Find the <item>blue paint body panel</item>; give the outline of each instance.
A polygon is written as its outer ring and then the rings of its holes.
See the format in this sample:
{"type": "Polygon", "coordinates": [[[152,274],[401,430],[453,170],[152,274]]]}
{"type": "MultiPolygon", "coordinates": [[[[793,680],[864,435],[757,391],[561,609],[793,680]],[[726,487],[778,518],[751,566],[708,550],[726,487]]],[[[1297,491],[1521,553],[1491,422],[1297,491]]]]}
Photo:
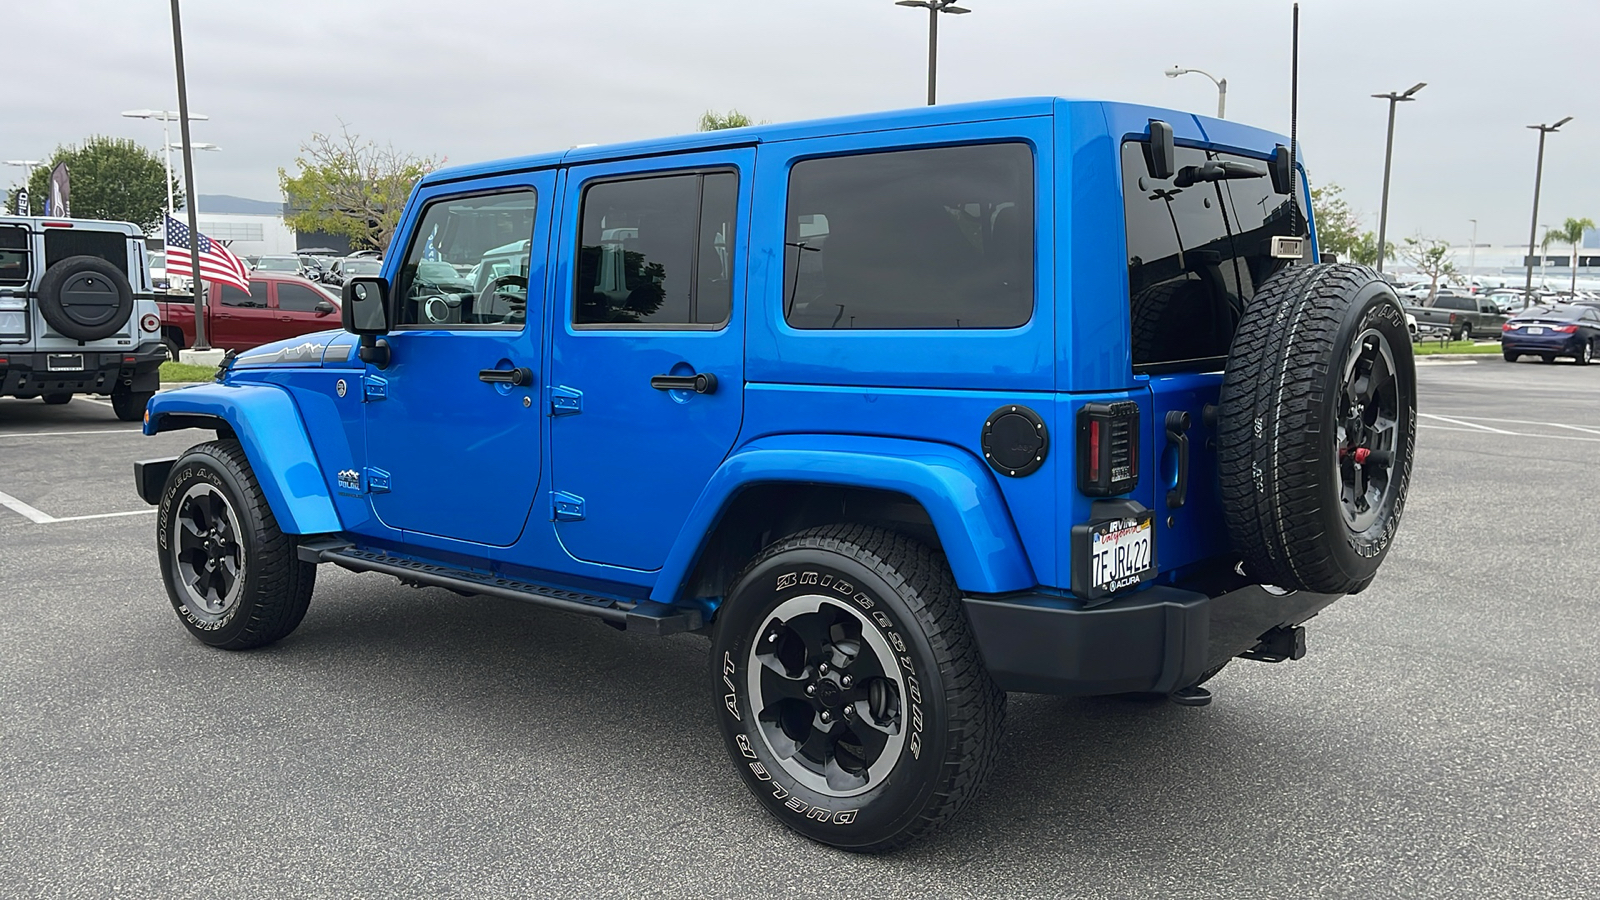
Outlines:
{"type": "Polygon", "coordinates": [[[1226,551],[1212,448],[1195,432],[1188,499],[1181,509],[1166,508],[1174,463],[1160,424],[1167,411],[1186,410],[1196,422],[1218,395],[1220,373],[1134,374],[1120,145],[1157,117],[1172,124],[1177,142],[1266,159],[1285,137],[1232,122],[1135,105],[1033,97],[730,130],[446,168],[423,177],[406,207],[382,273],[393,284],[429,201],[524,186],[538,191],[525,327],[521,330],[403,329],[387,336],[395,361],[384,371],[358,361],[354,336],[331,331],[249,351],[220,384],[161,394],[151,403],[153,432],[168,413],[217,416],[237,431],[285,529],[294,533],[340,532],[362,546],[605,596],[688,604],[689,580],[728,505],[750,487],[778,482],[855,487],[904,494],[924,507],[962,591],[981,596],[1032,590],[1066,598],[1071,580],[1070,529],[1089,518],[1092,499],[1078,490],[1077,413],[1085,403],[1133,400],[1141,407],[1140,482],[1130,497],[1157,512],[1157,555],[1165,582],[1226,551]],[[783,314],[786,201],[792,166],[807,159],[876,151],[999,142],[1026,144],[1034,159],[1033,309],[1024,325],[997,329],[807,330],[790,327],[783,314]],[[572,325],[582,190],[595,179],[721,168],[739,174],[732,311],[726,325],[698,330],[596,330],[572,325]],[[1052,439],[1039,470],[1014,479],[985,464],[980,429],[991,412],[1014,403],[1037,411],[1052,439]],[[711,395],[652,389],[650,375],[715,373],[720,387],[711,395]],[[513,365],[533,370],[533,384],[508,388],[479,381],[478,370],[513,365]],[[363,472],[360,488],[339,487],[338,472],[363,472]]]}

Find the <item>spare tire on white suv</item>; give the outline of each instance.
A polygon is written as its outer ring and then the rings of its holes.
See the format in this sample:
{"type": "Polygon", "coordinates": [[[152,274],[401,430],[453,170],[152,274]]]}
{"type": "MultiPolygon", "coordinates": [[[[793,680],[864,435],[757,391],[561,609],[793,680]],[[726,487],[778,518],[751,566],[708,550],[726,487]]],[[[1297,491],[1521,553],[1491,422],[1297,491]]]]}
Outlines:
{"type": "Polygon", "coordinates": [[[39,311],[53,330],[66,337],[85,342],[102,340],[122,330],[134,310],[134,295],[127,276],[116,266],[98,257],[82,255],[65,258],[50,266],[38,282],[39,311]]]}

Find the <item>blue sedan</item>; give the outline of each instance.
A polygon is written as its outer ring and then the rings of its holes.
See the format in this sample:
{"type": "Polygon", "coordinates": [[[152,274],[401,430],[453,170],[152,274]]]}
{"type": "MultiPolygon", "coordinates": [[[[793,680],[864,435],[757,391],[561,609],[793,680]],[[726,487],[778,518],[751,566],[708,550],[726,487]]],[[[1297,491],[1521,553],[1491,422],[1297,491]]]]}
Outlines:
{"type": "Polygon", "coordinates": [[[1522,355],[1540,356],[1545,362],[1552,362],[1558,357],[1572,358],[1577,365],[1588,365],[1600,350],[1600,312],[1591,306],[1562,305],[1547,307],[1533,307],[1519,313],[1502,326],[1501,341],[1504,360],[1515,363],[1522,355]]]}

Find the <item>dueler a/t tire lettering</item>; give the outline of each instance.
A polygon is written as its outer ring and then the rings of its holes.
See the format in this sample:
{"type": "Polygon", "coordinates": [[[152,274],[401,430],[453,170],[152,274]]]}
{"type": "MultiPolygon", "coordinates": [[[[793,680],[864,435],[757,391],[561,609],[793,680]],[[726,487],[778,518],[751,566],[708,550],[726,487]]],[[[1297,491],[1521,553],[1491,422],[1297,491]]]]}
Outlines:
{"type": "Polygon", "coordinates": [[[764,807],[785,825],[808,838],[851,851],[880,852],[906,845],[940,828],[979,793],[994,760],[1004,713],[1004,697],[983,666],[960,606],[958,591],[943,557],[899,533],[860,525],[835,525],[804,531],[769,545],[741,574],[719,614],[713,639],[712,676],[721,731],[735,768],[764,807]],[[894,734],[880,728],[878,755],[851,730],[894,721],[894,734]],[[829,763],[821,766],[806,755],[838,734],[829,763]],[[767,690],[771,682],[787,693],[767,690]]]}
{"type": "Polygon", "coordinates": [[[171,602],[187,632],[206,644],[228,650],[250,649],[275,642],[295,630],[307,611],[315,581],[315,565],[298,560],[293,536],[282,533],[237,440],[220,440],[192,447],[173,465],[158,506],[157,537],[161,573],[171,602]]]}
{"type": "Polygon", "coordinates": [[[1391,287],[1373,269],[1347,264],[1292,266],[1264,281],[1242,317],[1229,356],[1219,409],[1218,454],[1224,514],[1231,541],[1252,578],[1287,588],[1339,594],[1357,591],[1371,581],[1388,551],[1402,517],[1413,457],[1416,422],[1416,386],[1411,344],[1402,308],[1391,287]]]}

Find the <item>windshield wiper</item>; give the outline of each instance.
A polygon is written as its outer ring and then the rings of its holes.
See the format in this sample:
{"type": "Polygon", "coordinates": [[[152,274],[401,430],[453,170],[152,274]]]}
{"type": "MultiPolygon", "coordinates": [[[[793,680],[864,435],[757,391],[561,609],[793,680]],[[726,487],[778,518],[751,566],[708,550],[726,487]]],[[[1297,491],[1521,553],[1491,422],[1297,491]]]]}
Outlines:
{"type": "Polygon", "coordinates": [[[1185,166],[1175,175],[1174,186],[1181,188],[1188,187],[1201,182],[1215,182],[1223,180],[1265,177],[1268,173],[1266,167],[1244,162],[1208,160],[1199,166],[1185,166]]]}

